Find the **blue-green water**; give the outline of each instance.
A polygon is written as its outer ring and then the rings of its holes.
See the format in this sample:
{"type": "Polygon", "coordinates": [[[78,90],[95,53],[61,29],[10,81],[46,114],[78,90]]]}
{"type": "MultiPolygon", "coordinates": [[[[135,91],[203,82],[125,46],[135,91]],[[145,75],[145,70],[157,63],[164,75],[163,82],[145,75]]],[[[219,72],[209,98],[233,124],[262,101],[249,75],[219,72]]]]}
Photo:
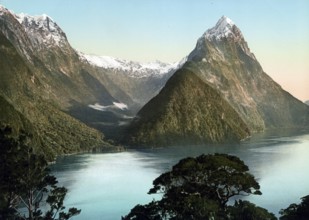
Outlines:
{"type": "Polygon", "coordinates": [[[65,203],[67,207],[76,207],[82,210],[81,214],[73,219],[103,219],[108,220],[119,219],[126,214],[137,204],[145,204],[152,200],[154,196],[146,194],[152,185],[152,181],[162,173],[170,169],[179,159],[190,156],[195,156],[205,153],[226,153],[238,156],[249,166],[250,172],[254,174],[261,186],[262,196],[252,196],[244,198],[267,209],[277,215],[279,210],[286,207],[291,203],[299,203],[301,197],[309,194],[309,134],[279,135],[275,134],[261,134],[239,145],[233,145],[178,147],[174,147],[151,150],[132,151],[110,154],[85,154],[62,157],[58,158],[56,164],[52,166],[53,174],[57,176],[60,184],[66,186],[69,191],[65,203]]]}

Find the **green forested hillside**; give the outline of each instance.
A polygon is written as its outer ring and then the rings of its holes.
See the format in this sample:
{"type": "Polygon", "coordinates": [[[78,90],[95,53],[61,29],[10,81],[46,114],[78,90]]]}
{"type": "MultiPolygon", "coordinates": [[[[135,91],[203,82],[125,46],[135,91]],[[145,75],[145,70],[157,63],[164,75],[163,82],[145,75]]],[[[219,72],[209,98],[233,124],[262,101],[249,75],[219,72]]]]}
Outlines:
{"type": "Polygon", "coordinates": [[[249,136],[249,129],[236,112],[221,96],[218,92],[205,83],[196,75],[187,69],[183,68],[175,73],[169,80],[160,93],[147,104],[142,109],[138,114],[137,117],[128,130],[128,134],[126,139],[131,145],[136,146],[149,145],[156,146],[191,143],[193,144],[208,143],[217,143],[234,141],[238,141],[249,136]]]}
{"type": "Polygon", "coordinates": [[[70,153],[90,150],[94,148],[102,147],[106,147],[110,148],[111,146],[105,142],[103,134],[83,124],[62,111],[58,105],[52,101],[44,98],[46,94],[44,90],[47,85],[42,84],[39,80],[35,79],[35,73],[21,57],[12,44],[8,41],[4,35],[0,33],[0,75],[1,79],[0,84],[0,99],[1,103],[0,108],[1,115],[0,120],[0,125],[8,125],[13,128],[16,135],[23,129],[28,133],[33,134],[36,139],[33,143],[34,147],[43,151],[51,160],[56,154],[70,153]]]}

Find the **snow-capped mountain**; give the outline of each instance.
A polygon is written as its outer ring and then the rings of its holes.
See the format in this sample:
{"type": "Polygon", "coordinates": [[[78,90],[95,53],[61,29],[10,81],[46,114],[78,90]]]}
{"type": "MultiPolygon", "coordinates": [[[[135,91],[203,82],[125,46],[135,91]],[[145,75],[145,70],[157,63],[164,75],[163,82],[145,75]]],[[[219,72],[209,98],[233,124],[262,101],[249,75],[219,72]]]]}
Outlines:
{"type": "Polygon", "coordinates": [[[285,91],[265,73],[254,55],[250,50],[246,41],[242,33],[232,20],[224,16],[219,19],[214,27],[207,30],[198,40],[195,48],[190,54],[188,59],[190,63],[189,67],[203,79],[219,91],[222,95],[242,117],[249,127],[251,131],[256,132],[266,128],[291,125],[302,124],[303,122],[302,118],[293,113],[297,111],[307,114],[305,109],[301,102],[293,97],[285,91]]]}
{"type": "MultiPolygon", "coordinates": [[[[63,30],[48,15],[32,16],[21,14],[17,15],[0,5],[0,32],[1,44],[0,51],[2,67],[1,72],[0,95],[27,118],[40,130],[55,135],[49,138],[53,142],[57,143],[57,135],[62,136],[62,126],[74,125],[89,131],[85,125],[79,124],[82,122],[103,131],[119,134],[119,126],[127,123],[141,107],[159,93],[171,76],[179,69],[185,69],[194,73],[189,79],[200,82],[194,75],[196,75],[219,93],[237,112],[252,131],[259,131],[265,128],[291,125],[303,121],[295,115],[300,115],[307,110],[299,104],[297,100],[285,92],[265,74],[249,48],[240,31],[232,21],[226,17],[222,17],[214,27],[206,31],[198,41],[196,47],[187,58],[178,63],[166,64],[161,62],[143,63],[134,62],[105,56],[101,57],[79,53],[71,47],[63,30]],[[79,120],[72,123],[61,123],[72,120],[71,116],[79,120]],[[45,115],[45,108],[50,111],[45,115]]],[[[220,114],[218,120],[224,119],[226,115],[220,114]]],[[[193,84],[185,88],[189,92],[193,84]]],[[[64,141],[63,145],[70,144],[64,141]]],[[[190,104],[186,109],[190,110],[190,104]]],[[[182,108],[177,106],[176,110],[182,108]]]]}
{"type": "Polygon", "coordinates": [[[181,60],[180,62],[170,63],[164,63],[160,61],[157,61],[145,63],[130,61],[122,59],[110,57],[111,56],[102,56],[90,55],[79,52],[80,59],[87,62],[93,66],[112,70],[123,71],[128,74],[128,76],[136,78],[143,78],[152,76],[153,77],[162,77],[162,75],[166,74],[179,68],[183,65],[186,59],[181,60]]]}
{"type": "Polygon", "coordinates": [[[187,60],[187,56],[180,61],[173,63],[165,63],[158,61],[144,63],[115,58],[108,56],[104,56],[88,55],[81,52],[77,52],[80,60],[84,63],[89,64],[92,68],[87,68],[88,71],[94,73],[95,77],[99,79],[106,87],[116,99],[128,104],[133,113],[136,113],[139,109],[159,92],[173,73],[178,69],[182,67],[187,60]],[[118,87],[124,92],[120,92],[114,89],[118,87]],[[129,100],[123,95],[124,93],[129,96],[129,100]]]}
{"type": "Polygon", "coordinates": [[[120,101],[127,104],[131,110],[135,113],[147,102],[158,93],[172,74],[183,65],[186,59],[184,59],[180,62],[172,64],[164,63],[158,61],[147,63],[141,63],[105,56],[101,56],[87,55],[79,52],[79,59],[85,64],[85,69],[93,74],[103,84],[104,84],[114,97],[120,101]],[[122,92],[116,89],[114,88],[120,88],[122,92]]]}
{"type": "MultiPolygon", "coordinates": [[[[251,53],[246,41],[245,40],[242,33],[238,27],[234,23],[231,19],[223,15],[218,21],[215,26],[209,29],[199,38],[197,42],[196,47],[190,54],[188,59],[197,59],[203,56],[205,62],[207,61],[203,55],[208,52],[204,50],[207,48],[207,42],[211,42],[213,44],[220,44],[220,42],[228,39],[233,42],[238,44],[243,51],[249,56],[253,59],[256,60],[256,59],[253,53],[251,53]]],[[[224,58],[227,54],[223,53],[225,52],[220,49],[215,50],[217,51],[213,51],[213,58],[218,57],[218,59],[224,58]]]]}
{"type": "Polygon", "coordinates": [[[67,44],[67,39],[65,34],[59,26],[54,22],[52,18],[45,14],[36,16],[32,16],[22,13],[20,14],[15,14],[16,18],[22,26],[23,26],[30,37],[32,43],[39,46],[43,44],[50,47],[59,46],[63,46],[67,44]]]}
{"type": "Polygon", "coordinates": [[[232,36],[234,35],[233,28],[235,25],[233,21],[227,17],[226,16],[222,16],[214,27],[209,29],[204,33],[203,37],[209,39],[213,39],[220,40],[227,37],[232,36]]]}
{"type": "MultiPolygon", "coordinates": [[[[29,89],[42,98],[55,103],[61,110],[66,112],[72,116],[102,131],[112,131],[111,127],[116,127],[125,123],[147,102],[158,93],[168,79],[182,63],[166,64],[158,61],[150,63],[140,63],[104,56],[99,57],[78,52],[72,48],[68,41],[65,33],[52,18],[47,15],[34,16],[25,14],[16,14],[4,7],[0,6],[0,31],[15,48],[31,70],[31,75],[22,77],[28,77],[23,81],[29,83],[32,89],[29,89]]],[[[24,88],[14,84],[12,79],[12,87],[24,88]]],[[[10,77],[14,74],[7,73],[10,77]]]]}
{"type": "Polygon", "coordinates": [[[240,140],[255,132],[263,131],[270,128],[295,127],[309,126],[309,107],[285,91],[265,73],[248,46],[240,30],[230,19],[224,16],[217,23],[214,27],[207,30],[198,40],[195,48],[190,54],[186,63],[172,75],[158,95],[153,98],[140,110],[128,131],[125,141],[135,146],[157,146],[172,145],[214,142],[223,142],[229,140],[240,140]]]}
{"type": "Polygon", "coordinates": [[[32,57],[31,57],[35,50],[33,47],[31,42],[25,30],[16,18],[15,14],[6,8],[0,5],[0,30],[6,37],[15,47],[19,53],[19,54],[23,56],[28,60],[32,60],[32,57]]]}

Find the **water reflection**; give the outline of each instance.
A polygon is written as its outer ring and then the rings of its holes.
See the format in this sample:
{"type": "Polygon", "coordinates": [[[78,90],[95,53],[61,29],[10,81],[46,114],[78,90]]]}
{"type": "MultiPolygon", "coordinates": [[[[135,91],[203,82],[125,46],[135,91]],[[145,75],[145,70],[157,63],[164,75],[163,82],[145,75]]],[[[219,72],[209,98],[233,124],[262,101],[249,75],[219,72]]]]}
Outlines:
{"type": "Polygon", "coordinates": [[[309,194],[309,175],[307,171],[309,167],[309,133],[296,136],[288,132],[281,136],[274,132],[264,134],[260,134],[238,145],[213,145],[205,146],[175,147],[124,152],[115,154],[86,154],[60,157],[52,167],[53,172],[58,178],[60,183],[70,189],[66,203],[67,207],[74,206],[82,209],[82,214],[75,219],[120,219],[120,215],[125,215],[135,204],[144,204],[152,200],[152,196],[147,195],[153,180],[162,173],[168,170],[181,159],[185,157],[211,153],[226,153],[235,155],[244,160],[261,185],[262,196],[254,196],[246,198],[260,206],[264,207],[277,214],[280,209],[286,207],[293,202],[298,202],[300,197],[309,194]]]}

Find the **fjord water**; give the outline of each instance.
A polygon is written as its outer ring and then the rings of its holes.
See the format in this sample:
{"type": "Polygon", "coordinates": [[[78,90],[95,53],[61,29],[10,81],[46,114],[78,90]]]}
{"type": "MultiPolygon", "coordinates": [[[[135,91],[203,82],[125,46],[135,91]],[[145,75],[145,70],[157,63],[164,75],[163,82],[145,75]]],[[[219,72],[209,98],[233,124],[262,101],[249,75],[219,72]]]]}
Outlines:
{"type": "Polygon", "coordinates": [[[67,187],[69,191],[65,203],[67,207],[76,207],[82,210],[81,214],[73,219],[119,219],[126,214],[137,204],[146,204],[157,196],[146,194],[152,185],[152,181],[163,172],[167,171],[182,158],[190,156],[197,156],[201,154],[226,153],[238,156],[249,166],[250,171],[257,179],[261,186],[262,196],[251,196],[242,198],[267,209],[277,215],[279,210],[286,207],[292,203],[299,203],[301,197],[309,194],[309,132],[299,133],[268,133],[260,134],[240,144],[208,146],[181,146],[157,149],[153,149],[106,154],[84,154],[60,157],[57,160],[56,164],[52,165],[52,172],[58,178],[60,185],[67,187]]]}

